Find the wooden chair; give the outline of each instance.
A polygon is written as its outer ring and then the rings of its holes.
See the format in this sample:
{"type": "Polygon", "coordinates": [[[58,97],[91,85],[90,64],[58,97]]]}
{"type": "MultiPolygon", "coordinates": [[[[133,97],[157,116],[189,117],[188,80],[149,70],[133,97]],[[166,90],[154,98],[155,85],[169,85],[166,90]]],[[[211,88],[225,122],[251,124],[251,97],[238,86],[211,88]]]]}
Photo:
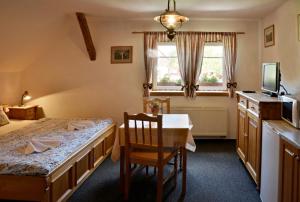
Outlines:
{"type": "MultiPolygon", "coordinates": [[[[143,103],[143,111],[144,113],[148,113],[152,111],[149,111],[150,107],[149,106],[151,103],[156,102],[160,104],[160,109],[161,109],[160,113],[162,114],[165,113],[170,114],[170,98],[161,99],[159,98],[150,99],[144,98],[143,103]]],[[[182,147],[179,152],[179,167],[181,171],[182,169],[182,147]]],[[[146,171],[148,175],[148,167],[146,167],[146,171]]],[[[154,172],[156,172],[156,169],[154,169],[154,172]]]]}
{"type": "Polygon", "coordinates": [[[152,111],[149,111],[150,107],[148,106],[152,103],[155,102],[160,104],[160,113],[165,113],[169,114],[170,112],[170,98],[162,99],[158,98],[150,99],[146,99],[146,97],[143,101],[143,111],[144,113],[148,113],[152,111]]]}
{"type": "Polygon", "coordinates": [[[175,177],[175,187],[177,183],[177,160],[178,148],[168,148],[163,146],[162,121],[162,114],[155,117],[149,116],[145,114],[130,115],[126,112],[124,113],[125,135],[125,181],[124,200],[128,200],[130,187],[130,181],[132,174],[131,164],[136,164],[144,166],[150,166],[157,167],[157,202],[162,201],[163,197],[163,186],[171,177],[175,177]],[[164,166],[168,165],[168,162],[173,159],[174,158],[173,170],[169,173],[168,177],[164,179],[163,170],[164,170],[164,166]],[[129,127],[129,122],[135,126],[129,127]],[[156,126],[154,130],[153,128],[154,124],[156,126]],[[157,135],[155,138],[155,134],[157,135]]]}

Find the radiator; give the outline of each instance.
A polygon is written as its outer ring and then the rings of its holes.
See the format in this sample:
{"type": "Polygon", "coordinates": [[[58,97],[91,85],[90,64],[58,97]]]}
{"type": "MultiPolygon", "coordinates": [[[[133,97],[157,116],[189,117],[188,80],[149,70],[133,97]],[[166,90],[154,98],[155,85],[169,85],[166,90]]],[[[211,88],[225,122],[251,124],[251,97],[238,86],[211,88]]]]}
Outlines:
{"type": "Polygon", "coordinates": [[[189,114],[189,116],[191,120],[193,125],[192,132],[193,136],[198,137],[196,136],[208,137],[223,136],[227,136],[227,129],[228,125],[227,123],[228,119],[227,108],[219,107],[174,107],[171,109],[171,113],[184,114],[189,114]]]}

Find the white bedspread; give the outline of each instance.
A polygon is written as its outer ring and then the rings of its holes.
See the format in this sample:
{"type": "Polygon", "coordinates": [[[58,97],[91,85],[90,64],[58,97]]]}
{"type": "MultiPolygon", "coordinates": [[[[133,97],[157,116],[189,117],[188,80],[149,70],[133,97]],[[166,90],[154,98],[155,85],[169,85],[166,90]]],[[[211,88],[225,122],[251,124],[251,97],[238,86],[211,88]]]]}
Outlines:
{"type": "Polygon", "coordinates": [[[36,120],[10,120],[10,123],[6,125],[0,127],[0,137],[5,134],[21,128],[26,126],[32,123],[36,122],[36,120]]]}
{"type": "Polygon", "coordinates": [[[88,119],[95,123],[95,127],[92,127],[80,130],[72,131],[67,130],[68,123],[71,119],[43,119],[17,130],[4,134],[0,138],[0,174],[25,175],[46,175],[66,160],[70,155],[76,151],[93,137],[93,136],[102,131],[112,124],[112,119],[107,119],[103,120],[97,119],[88,119]],[[41,137],[46,138],[57,137],[61,137],[65,140],[59,147],[50,149],[41,153],[23,154],[16,149],[25,145],[33,138],[39,138],[41,137]]]}

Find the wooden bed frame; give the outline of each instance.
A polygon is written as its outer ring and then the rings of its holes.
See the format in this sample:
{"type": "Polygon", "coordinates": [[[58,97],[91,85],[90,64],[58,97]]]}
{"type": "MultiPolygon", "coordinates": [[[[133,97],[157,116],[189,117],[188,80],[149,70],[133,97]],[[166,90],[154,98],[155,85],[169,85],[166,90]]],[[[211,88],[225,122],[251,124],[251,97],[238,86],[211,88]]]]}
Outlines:
{"type": "Polygon", "coordinates": [[[31,201],[41,201],[45,202],[66,201],[72,194],[95,170],[106,158],[111,153],[115,138],[116,126],[113,124],[104,131],[99,132],[95,137],[91,138],[88,143],[84,145],[80,148],[60,165],[46,176],[27,176],[5,175],[0,175],[0,199],[31,201]]]}

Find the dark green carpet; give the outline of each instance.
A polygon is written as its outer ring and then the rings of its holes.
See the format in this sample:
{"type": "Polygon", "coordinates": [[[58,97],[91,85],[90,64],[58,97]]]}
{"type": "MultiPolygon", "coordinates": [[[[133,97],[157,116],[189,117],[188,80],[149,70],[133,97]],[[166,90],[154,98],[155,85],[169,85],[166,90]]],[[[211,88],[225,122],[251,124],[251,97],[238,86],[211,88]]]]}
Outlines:
{"type": "MultiPolygon", "coordinates": [[[[191,202],[260,202],[259,194],[256,190],[256,186],[240,161],[235,151],[235,141],[217,140],[197,140],[197,149],[196,153],[188,152],[188,158],[187,185],[187,192],[184,201],[191,202]]],[[[82,202],[95,201],[108,202],[123,201],[119,191],[119,163],[114,163],[108,158],[73,195],[69,201],[72,202],[82,202]]],[[[155,201],[155,179],[147,179],[142,173],[134,176],[131,189],[130,197],[130,201],[145,202],[155,201]]],[[[181,175],[179,176],[177,189],[166,196],[164,200],[172,202],[179,200],[181,189],[181,175]]],[[[166,193],[172,186],[172,182],[166,186],[166,193]]]]}

